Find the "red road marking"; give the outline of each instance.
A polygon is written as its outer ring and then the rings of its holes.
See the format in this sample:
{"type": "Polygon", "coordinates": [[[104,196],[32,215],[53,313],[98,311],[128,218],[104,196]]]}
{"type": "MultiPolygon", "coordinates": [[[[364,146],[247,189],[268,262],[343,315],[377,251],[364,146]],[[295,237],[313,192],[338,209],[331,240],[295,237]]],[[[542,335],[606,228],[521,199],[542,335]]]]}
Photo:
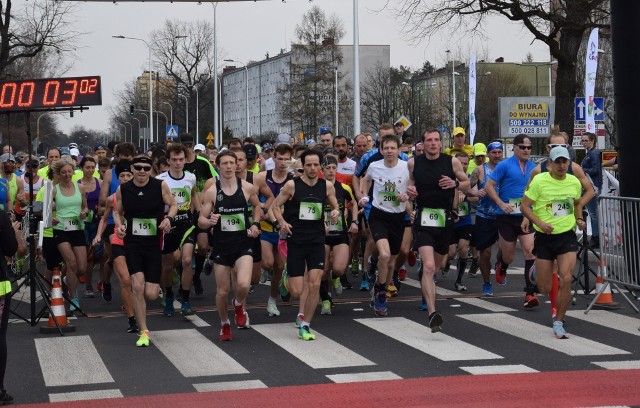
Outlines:
{"type": "Polygon", "coordinates": [[[341,406],[352,408],[378,406],[403,407],[486,407],[496,408],[524,406],[547,407],[601,406],[610,405],[640,406],[640,370],[589,370],[520,374],[492,375],[472,375],[407,379],[402,380],[337,384],[324,384],[248,390],[141,396],[115,399],[24,405],[19,407],[54,407],[77,408],[97,407],[114,408],[136,407],[171,408],[217,406],[276,408],[289,405],[298,405],[296,401],[302,399],[307,406],[341,406]]]}

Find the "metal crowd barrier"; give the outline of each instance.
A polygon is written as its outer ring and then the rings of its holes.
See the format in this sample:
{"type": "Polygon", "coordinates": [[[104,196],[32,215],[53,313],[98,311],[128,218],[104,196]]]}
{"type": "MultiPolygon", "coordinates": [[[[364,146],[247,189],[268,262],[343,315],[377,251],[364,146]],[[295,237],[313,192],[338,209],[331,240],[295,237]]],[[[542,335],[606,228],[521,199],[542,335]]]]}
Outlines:
{"type": "Polygon", "coordinates": [[[606,290],[608,285],[612,285],[636,311],[640,311],[633,302],[619,286],[624,286],[627,290],[640,289],[640,198],[609,196],[600,196],[598,202],[600,237],[600,249],[602,265],[602,287],[586,310],[585,314],[593,307],[602,293],[606,290]]]}

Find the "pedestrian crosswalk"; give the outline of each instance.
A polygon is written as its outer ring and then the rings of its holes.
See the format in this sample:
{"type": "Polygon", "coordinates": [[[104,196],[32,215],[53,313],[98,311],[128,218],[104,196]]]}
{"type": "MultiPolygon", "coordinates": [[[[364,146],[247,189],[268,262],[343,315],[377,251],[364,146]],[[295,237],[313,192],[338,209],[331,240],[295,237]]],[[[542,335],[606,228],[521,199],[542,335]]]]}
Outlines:
{"type": "MultiPolygon", "coordinates": [[[[570,311],[571,327],[581,334],[570,334],[569,340],[557,340],[551,334],[550,326],[534,322],[526,313],[495,304],[491,300],[458,298],[466,307],[455,309],[457,313],[446,313],[444,333],[431,333],[422,314],[381,318],[352,316],[340,324],[349,334],[330,326],[327,319],[313,326],[316,341],[308,342],[298,340],[293,322],[274,323],[264,320],[252,326],[251,330],[235,330],[233,342],[219,343],[215,327],[185,320],[182,328],[151,331],[152,348],[142,350],[134,348],[132,336],[127,337],[128,349],[101,341],[99,332],[66,336],[39,337],[33,340],[46,394],[51,402],[85,399],[116,398],[144,393],[144,382],[132,388],[130,368],[152,362],[153,369],[145,373],[145,381],[153,382],[161,379],[168,392],[200,392],[262,388],[323,382],[343,383],[411,378],[425,375],[425,365],[443,375],[468,375],[530,373],[555,370],[550,359],[564,359],[580,369],[640,369],[640,351],[636,341],[640,319],[636,316],[601,310],[593,311],[586,315],[580,310],[570,311]],[[127,367],[120,367],[113,355],[124,355],[127,367]],[[81,386],[83,391],[77,391],[69,386],[81,386]],[[584,336],[593,331],[600,335],[584,336]],[[173,373],[167,383],[166,373],[173,373]]],[[[447,289],[437,288],[443,295],[447,289]]]]}

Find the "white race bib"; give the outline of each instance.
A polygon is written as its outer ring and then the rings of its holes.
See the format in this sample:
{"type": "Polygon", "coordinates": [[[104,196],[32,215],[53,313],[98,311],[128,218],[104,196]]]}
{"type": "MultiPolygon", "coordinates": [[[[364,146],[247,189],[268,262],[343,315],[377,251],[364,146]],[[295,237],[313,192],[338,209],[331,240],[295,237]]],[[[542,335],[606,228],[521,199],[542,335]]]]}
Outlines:
{"type": "Polygon", "coordinates": [[[157,220],[154,218],[132,218],[132,234],[136,236],[153,236],[157,235],[157,220]]]}
{"type": "Polygon", "coordinates": [[[222,214],[220,218],[221,226],[221,231],[229,232],[233,232],[242,231],[246,229],[244,214],[222,214]]]}
{"type": "Polygon", "coordinates": [[[81,221],[79,217],[70,217],[68,218],[63,218],[63,227],[64,231],[75,231],[82,230],[83,226],[81,221]]]}
{"type": "Polygon", "coordinates": [[[325,218],[327,225],[328,231],[331,232],[342,232],[343,230],[342,218],[340,215],[335,223],[331,221],[330,214],[331,216],[331,211],[327,211],[325,214],[325,218]]]}
{"type": "Polygon", "coordinates": [[[458,216],[461,218],[466,216],[469,215],[469,203],[466,201],[462,201],[464,202],[459,203],[458,208],[458,216]]]}
{"type": "Polygon", "coordinates": [[[439,209],[423,208],[421,211],[421,218],[420,225],[424,227],[434,227],[441,228],[445,227],[446,223],[445,209],[439,209]]]}
{"type": "Polygon", "coordinates": [[[316,221],[321,220],[322,216],[322,203],[306,202],[301,202],[299,209],[299,219],[301,220],[316,221]]]}
{"type": "Polygon", "coordinates": [[[573,205],[573,199],[565,199],[563,200],[555,200],[551,202],[553,214],[554,217],[561,217],[573,214],[574,210],[573,205]]]}
{"type": "Polygon", "coordinates": [[[509,205],[513,208],[513,212],[512,210],[511,214],[521,214],[521,208],[522,199],[520,198],[518,199],[509,199],[509,205]]]}
{"type": "Polygon", "coordinates": [[[378,202],[379,202],[381,206],[388,207],[396,207],[400,206],[400,202],[398,200],[398,193],[396,192],[379,191],[378,194],[378,202]]]}

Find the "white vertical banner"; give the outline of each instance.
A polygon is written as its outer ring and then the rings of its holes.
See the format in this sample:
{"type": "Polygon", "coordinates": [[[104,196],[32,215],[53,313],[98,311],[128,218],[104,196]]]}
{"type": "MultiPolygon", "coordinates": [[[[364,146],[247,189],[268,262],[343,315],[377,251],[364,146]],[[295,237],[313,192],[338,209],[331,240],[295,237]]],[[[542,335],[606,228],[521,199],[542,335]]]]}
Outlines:
{"type": "Polygon", "coordinates": [[[597,134],[594,117],[595,104],[594,95],[597,69],[598,53],[598,28],[594,28],[591,32],[587,46],[586,54],[585,73],[585,104],[587,108],[585,118],[585,131],[597,134]]]}
{"type": "Polygon", "coordinates": [[[472,52],[470,57],[469,70],[469,132],[470,144],[473,145],[476,131],[476,119],[475,115],[476,95],[476,57],[474,52],[472,52]]]}

